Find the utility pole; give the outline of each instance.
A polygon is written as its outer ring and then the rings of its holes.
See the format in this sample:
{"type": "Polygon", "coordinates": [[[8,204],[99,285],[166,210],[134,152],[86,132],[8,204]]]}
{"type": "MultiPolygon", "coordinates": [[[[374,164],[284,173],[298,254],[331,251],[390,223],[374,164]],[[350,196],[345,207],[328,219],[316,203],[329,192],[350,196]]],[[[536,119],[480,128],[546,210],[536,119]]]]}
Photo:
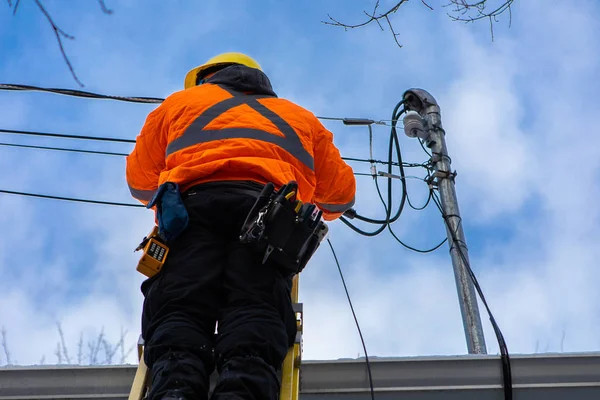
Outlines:
{"type": "Polygon", "coordinates": [[[404,120],[405,133],[410,137],[418,137],[425,140],[426,145],[431,149],[434,168],[434,183],[438,188],[443,212],[446,217],[446,228],[462,317],[469,354],[487,354],[487,352],[476,295],[467,265],[469,261],[465,238],[461,222],[454,181],[455,175],[451,170],[451,161],[448,155],[445,139],[445,134],[442,128],[440,108],[433,96],[424,90],[420,89],[410,89],[404,93],[403,97],[405,106],[407,111],[415,111],[419,115],[412,113],[407,115],[404,120]]]}

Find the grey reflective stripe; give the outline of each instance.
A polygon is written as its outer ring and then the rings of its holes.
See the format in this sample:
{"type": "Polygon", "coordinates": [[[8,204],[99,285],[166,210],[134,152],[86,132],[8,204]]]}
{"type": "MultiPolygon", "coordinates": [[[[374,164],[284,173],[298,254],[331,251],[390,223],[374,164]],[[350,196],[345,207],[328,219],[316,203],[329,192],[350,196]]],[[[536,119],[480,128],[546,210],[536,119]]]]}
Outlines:
{"type": "Polygon", "coordinates": [[[154,190],[142,190],[136,189],[130,186],[129,187],[130,193],[131,193],[133,197],[139,200],[148,201],[150,201],[153,197],[156,191],[154,190]]]}
{"type": "Polygon", "coordinates": [[[166,157],[178,151],[197,144],[218,140],[235,138],[260,140],[274,144],[282,148],[295,157],[312,170],[314,170],[314,158],[303,146],[298,136],[292,127],[282,118],[257,101],[258,98],[272,98],[272,96],[260,95],[241,95],[226,99],[210,107],[194,120],[181,136],[168,145],[166,151],[166,157]],[[247,105],[269,120],[283,133],[284,137],[261,130],[249,128],[227,128],[216,130],[204,130],[212,121],[228,110],[243,104],[247,105]]]}
{"type": "Polygon", "coordinates": [[[355,199],[354,197],[351,201],[345,204],[330,204],[316,203],[319,207],[327,211],[332,212],[344,212],[351,208],[355,203],[355,199]]]}

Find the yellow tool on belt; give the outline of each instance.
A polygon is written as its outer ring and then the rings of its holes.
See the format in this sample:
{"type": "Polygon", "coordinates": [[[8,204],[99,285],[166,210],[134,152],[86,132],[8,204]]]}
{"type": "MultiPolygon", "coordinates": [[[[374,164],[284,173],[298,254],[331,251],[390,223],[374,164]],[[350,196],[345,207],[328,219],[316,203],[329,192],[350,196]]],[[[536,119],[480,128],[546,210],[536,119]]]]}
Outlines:
{"type": "Polygon", "coordinates": [[[158,273],[163,267],[169,252],[169,249],[159,235],[159,231],[157,226],[154,226],[153,230],[145,237],[135,251],[143,250],[143,253],[137,265],[137,271],[150,278],[158,273]]]}

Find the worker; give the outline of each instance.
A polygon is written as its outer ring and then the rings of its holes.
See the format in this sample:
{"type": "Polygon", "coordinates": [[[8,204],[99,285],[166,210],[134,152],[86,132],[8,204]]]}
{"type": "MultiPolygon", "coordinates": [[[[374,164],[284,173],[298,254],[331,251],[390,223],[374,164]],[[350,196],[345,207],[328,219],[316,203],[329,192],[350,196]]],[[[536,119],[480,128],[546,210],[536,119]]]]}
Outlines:
{"type": "Polygon", "coordinates": [[[209,377],[216,368],[219,376],[210,399],[278,399],[281,382],[279,373],[288,350],[293,345],[296,333],[296,320],[290,297],[292,276],[282,274],[273,260],[262,264],[262,257],[251,244],[240,242],[240,230],[263,187],[270,182],[277,188],[291,181],[298,182],[298,200],[317,205],[325,221],[335,220],[354,204],[355,180],[352,170],[342,159],[331,134],[311,112],[276,95],[267,76],[255,60],[242,53],[224,53],[189,71],[185,78],[184,90],[173,93],[149,114],[126,163],[126,177],[132,196],[155,210],[168,235],[169,254],[161,271],[143,282],[142,336],[145,341],[144,360],[150,370],[152,382],[148,399],[208,399],[209,377]],[[170,201],[156,200],[164,193],[170,193],[170,201]]]}

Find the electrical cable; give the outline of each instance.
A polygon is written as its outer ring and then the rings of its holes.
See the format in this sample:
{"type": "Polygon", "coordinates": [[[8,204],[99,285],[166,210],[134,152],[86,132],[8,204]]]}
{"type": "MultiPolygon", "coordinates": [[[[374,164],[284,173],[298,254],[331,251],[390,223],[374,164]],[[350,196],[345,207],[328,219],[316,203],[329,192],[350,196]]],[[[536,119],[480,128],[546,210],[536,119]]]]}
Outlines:
{"type": "MultiPolygon", "coordinates": [[[[4,84],[0,83],[0,90],[15,91],[36,91],[45,92],[69,96],[97,99],[103,99],[121,101],[134,103],[159,104],[166,100],[163,98],[136,96],[121,96],[107,95],[85,91],[69,89],[51,88],[44,88],[36,86],[17,84],[4,84]]],[[[364,120],[359,118],[328,117],[326,116],[316,116],[316,118],[323,120],[346,121],[355,119],[356,120],[364,120]]],[[[372,120],[372,123],[380,125],[391,126],[386,122],[394,122],[390,120],[372,120]]]]}
{"type": "MultiPolygon", "coordinates": [[[[53,133],[34,131],[4,129],[0,129],[0,133],[14,134],[61,138],[87,140],[104,141],[108,142],[127,143],[135,144],[137,142],[133,139],[89,136],[53,133]]],[[[78,151],[74,149],[60,148],[56,147],[30,146],[4,143],[0,143],[0,145],[18,147],[35,148],[51,150],[66,151],[78,151]]],[[[366,163],[374,162],[375,163],[387,165],[388,162],[380,160],[346,157],[341,158],[347,161],[352,161],[366,163]]],[[[404,168],[414,168],[419,167],[423,168],[424,164],[412,163],[404,163],[404,168]]],[[[106,154],[109,155],[128,155],[121,153],[115,153],[113,154],[106,154]]],[[[392,165],[399,166],[398,162],[392,162],[392,165]]],[[[98,152],[98,154],[102,154],[102,152],[98,152]]]]}
{"type": "Polygon", "coordinates": [[[87,203],[105,205],[115,206],[136,207],[146,207],[141,204],[121,203],[117,202],[103,201],[84,199],[75,198],[58,196],[38,194],[24,192],[12,191],[0,189],[0,193],[16,195],[39,198],[59,200],[75,202],[87,203]]]}
{"type": "Polygon", "coordinates": [[[422,139],[420,138],[418,138],[419,143],[424,152],[431,158],[432,156],[432,154],[426,149],[422,139]]]}
{"type": "Polygon", "coordinates": [[[335,251],[329,238],[328,237],[327,241],[335,260],[346,295],[360,338],[365,355],[367,369],[369,380],[371,395],[371,399],[374,400],[375,398],[374,387],[370,362],[369,359],[365,342],[354,308],[351,299],[344,277],[340,264],[335,251]]]}
{"type": "MultiPolygon", "coordinates": [[[[33,149],[44,150],[59,151],[68,152],[100,155],[117,156],[125,157],[129,155],[126,153],[108,152],[104,151],[88,150],[59,147],[55,147],[32,145],[28,145],[9,143],[0,142],[0,146],[14,147],[21,148],[33,149]]],[[[371,177],[373,175],[369,173],[363,173],[355,172],[354,175],[357,176],[367,176],[371,177]]],[[[415,177],[406,177],[409,178],[419,179],[421,178],[415,177]]]]}
{"type": "Polygon", "coordinates": [[[430,189],[428,196],[428,197],[424,205],[420,207],[416,207],[412,204],[410,200],[410,196],[407,196],[407,201],[409,205],[413,210],[420,211],[424,210],[430,203],[432,198],[432,192],[430,189]]]}
{"type": "MultiPolygon", "coordinates": [[[[441,200],[431,187],[427,203],[433,200],[441,214],[451,238],[450,251],[455,248],[466,268],[476,290],[480,298],[486,309],[500,348],[502,364],[504,396],[505,400],[512,400],[512,375],[510,359],[505,339],[493,315],[477,279],[463,250],[461,244],[466,247],[465,243],[457,238],[457,231],[463,219],[458,215],[447,215],[443,210],[441,200]],[[459,219],[455,231],[451,228],[449,220],[452,216],[459,219]]],[[[419,142],[423,150],[430,158],[428,173],[426,181],[430,181],[431,173],[434,168],[433,163],[431,160],[432,154],[428,151],[419,137],[419,142]]]]}
{"type": "MultiPolygon", "coordinates": [[[[396,124],[401,114],[405,112],[405,108],[399,109],[404,104],[402,100],[395,107],[392,113],[392,126],[390,134],[388,153],[388,158],[389,162],[393,162],[393,156],[394,144],[398,159],[398,166],[400,171],[402,190],[402,195],[401,200],[395,215],[391,218],[391,206],[386,208],[385,220],[381,220],[365,217],[357,213],[353,218],[357,219],[361,221],[373,224],[380,225],[375,231],[369,232],[361,229],[355,226],[351,223],[343,216],[339,218],[341,222],[356,232],[364,236],[373,237],[383,232],[388,225],[396,221],[402,213],[406,199],[406,184],[404,176],[403,162],[396,130],[396,124]]],[[[388,201],[387,203],[391,205],[393,201],[392,196],[392,187],[393,187],[391,175],[392,171],[392,165],[388,162],[388,175],[387,180],[388,186],[388,201]]]]}
{"type": "Polygon", "coordinates": [[[463,219],[457,215],[447,215],[443,210],[441,202],[436,193],[433,193],[433,200],[441,213],[452,239],[451,249],[456,248],[467,270],[475,288],[481,300],[485,307],[498,342],[501,354],[503,376],[504,400],[512,400],[512,375],[510,359],[507,345],[503,335],[493,315],[481,288],[476,276],[473,271],[460,244],[456,231],[452,229],[448,220],[452,217],[458,218],[457,231],[463,219]]]}
{"type": "Polygon", "coordinates": [[[0,129],[0,133],[18,134],[49,137],[62,138],[75,139],[86,140],[105,141],[109,142],[130,143],[134,144],[136,140],[130,139],[114,138],[104,137],[86,136],[66,134],[49,133],[45,132],[30,131],[20,130],[4,129],[0,129]]]}
{"type": "Polygon", "coordinates": [[[116,156],[126,156],[129,154],[123,153],[110,152],[100,151],[88,150],[57,147],[39,146],[18,144],[0,142],[0,146],[16,147],[20,148],[37,149],[48,150],[69,152],[82,153],[103,155],[116,156]]]}
{"type": "MultiPolygon", "coordinates": [[[[387,228],[396,241],[409,250],[424,254],[435,251],[441,247],[447,241],[447,237],[434,247],[424,250],[416,248],[405,243],[397,236],[391,227],[391,223],[395,222],[401,214],[404,208],[405,202],[408,202],[409,206],[416,210],[422,210],[430,204],[431,198],[431,190],[425,205],[421,207],[414,207],[410,201],[408,194],[406,183],[407,177],[404,170],[405,164],[402,160],[402,156],[397,133],[396,124],[400,117],[405,111],[405,109],[400,109],[404,102],[399,102],[394,109],[392,116],[392,128],[390,134],[390,138],[388,152],[388,200],[386,204],[378,184],[377,176],[374,172],[372,149],[372,131],[369,124],[369,141],[370,151],[371,175],[374,179],[377,191],[385,210],[385,219],[383,220],[370,218],[357,214],[354,218],[371,224],[380,225],[375,231],[368,232],[355,226],[342,216],[340,219],[344,224],[356,232],[364,236],[372,237],[378,235],[387,228]],[[391,176],[393,161],[393,153],[395,150],[398,161],[395,166],[399,167],[400,173],[399,179],[402,186],[402,195],[400,203],[395,215],[391,218],[392,190],[392,180],[391,176]]],[[[422,164],[411,164],[427,169],[429,177],[429,164],[424,163],[422,164]]],[[[365,177],[368,174],[360,174],[365,177]]]]}
{"type": "Polygon", "coordinates": [[[0,84],[0,90],[23,91],[39,91],[78,97],[101,99],[106,99],[137,103],[147,103],[154,104],[163,102],[165,99],[150,97],[138,97],[116,96],[99,94],[85,91],[69,89],[49,88],[44,88],[35,86],[16,84],[0,84]]]}
{"type": "MultiPolygon", "coordinates": [[[[388,229],[397,242],[401,244],[404,247],[410,250],[423,254],[430,253],[440,248],[447,240],[447,238],[443,239],[439,244],[432,248],[425,250],[418,249],[409,245],[405,243],[400,239],[398,237],[392,229],[390,224],[386,224],[388,229]]],[[[376,178],[375,179],[375,183],[379,197],[382,202],[384,207],[386,207],[386,214],[387,212],[387,206],[384,201],[376,178]]]]}
{"type": "MultiPolygon", "coordinates": [[[[372,162],[378,164],[382,164],[386,165],[390,164],[393,166],[399,166],[399,163],[394,161],[385,161],[373,159],[356,158],[352,157],[342,157],[345,161],[368,162],[372,162]]],[[[406,168],[414,168],[418,167],[423,168],[426,166],[424,164],[416,163],[406,163],[406,162],[402,164],[406,168]]]]}

